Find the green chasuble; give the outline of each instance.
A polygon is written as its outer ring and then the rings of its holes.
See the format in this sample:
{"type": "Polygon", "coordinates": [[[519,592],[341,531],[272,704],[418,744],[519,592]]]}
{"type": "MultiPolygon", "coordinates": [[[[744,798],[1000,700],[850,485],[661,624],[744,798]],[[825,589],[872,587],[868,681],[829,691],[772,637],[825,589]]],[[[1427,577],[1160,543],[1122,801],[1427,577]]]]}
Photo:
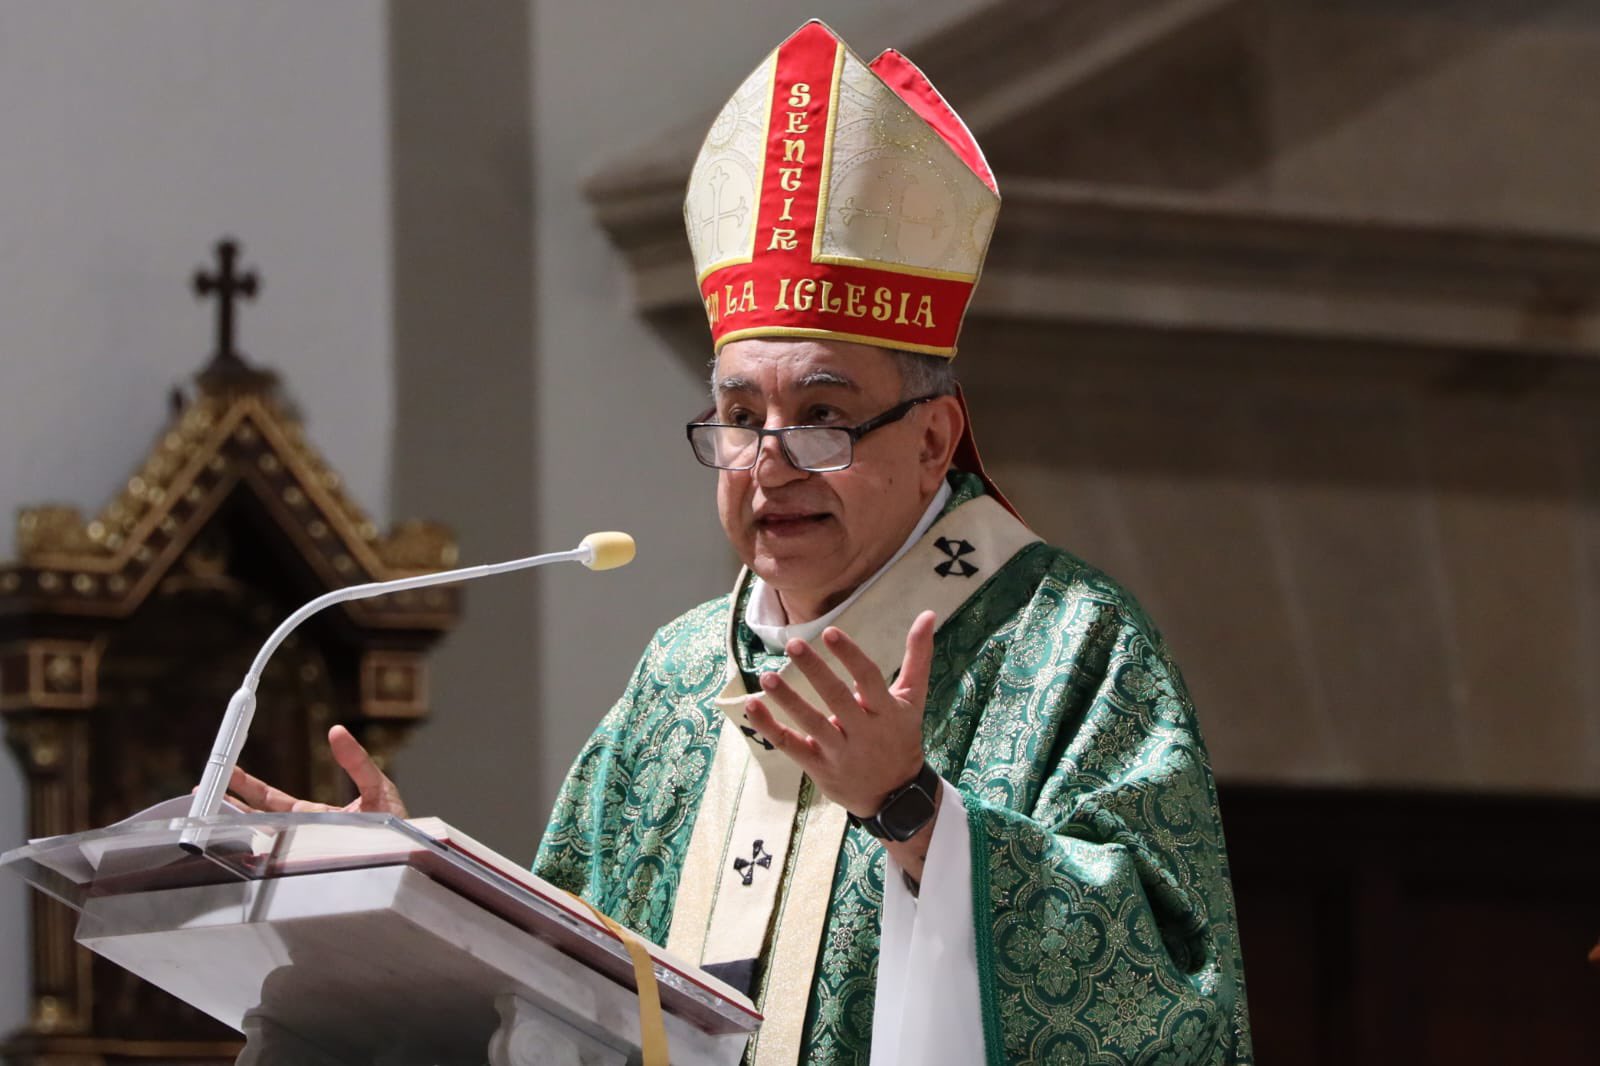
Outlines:
{"type": "MultiPolygon", "coordinates": [[[[990,1064],[1249,1063],[1251,1052],[1244,982],[1223,836],[1208,759],[1185,686],[1160,636],[1133,599],[1106,576],[1060,549],[1034,542],[993,573],[937,631],[924,728],[926,758],[963,795],[970,832],[973,902],[985,1043],[990,1064]]],[[[724,719],[713,703],[727,680],[730,612],[739,667],[750,674],[783,666],[742,623],[743,601],[725,595],[678,618],[657,632],[620,699],[584,746],[564,784],[535,863],[536,871],[658,943],[666,940],[685,858],[724,719]]],[[[868,1065],[886,853],[865,831],[850,828],[840,846],[814,980],[806,1003],[800,1063],[868,1065]]],[[[946,514],[983,493],[977,478],[957,473],[946,514]]],[[[754,997],[765,1013],[801,1008],[764,988],[758,962],[754,997]]]]}

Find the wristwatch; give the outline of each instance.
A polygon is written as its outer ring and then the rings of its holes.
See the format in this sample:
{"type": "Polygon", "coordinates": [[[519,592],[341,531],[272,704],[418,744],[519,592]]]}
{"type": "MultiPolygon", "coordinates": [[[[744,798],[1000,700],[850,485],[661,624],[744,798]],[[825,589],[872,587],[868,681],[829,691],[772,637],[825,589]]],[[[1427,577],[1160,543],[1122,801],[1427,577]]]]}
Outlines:
{"type": "Polygon", "coordinates": [[[935,802],[940,790],[940,777],[925,761],[916,778],[907,784],[891,792],[878,812],[863,819],[849,813],[849,820],[852,825],[863,828],[874,837],[903,843],[913,837],[934,817],[936,810],[935,802]]]}

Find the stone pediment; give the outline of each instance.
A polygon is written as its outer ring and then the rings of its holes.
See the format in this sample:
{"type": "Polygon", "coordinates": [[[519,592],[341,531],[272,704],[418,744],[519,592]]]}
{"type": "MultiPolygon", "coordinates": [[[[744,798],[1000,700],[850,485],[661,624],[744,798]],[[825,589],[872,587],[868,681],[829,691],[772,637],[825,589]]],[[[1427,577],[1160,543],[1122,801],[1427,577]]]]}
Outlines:
{"type": "MultiPolygon", "coordinates": [[[[1514,196],[1497,212],[1465,197],[1459,205],[1397,196],[1370,205],[1332,194],[1277,163],[1361,124],[1354,121],[1509,32],[1527,6],[1433,25],[1426,12],[1399,13],[1365,4],[1229,0],[1124,0],[1063,5],[1032,0],[1004,0],[905,48],[966,118],[999,176],[1004,206],[971,316],[996,320],[1560,356],[1600,356],[1600,227],[1564,226],[1519,210],[1514,196]]],[[[693,155],[717,100],[702,115],[598,172],[586,188],[597,218],[627,260],[635,309],[651,316],[685,316],[699,304],[681,221],[682,194],[693,155]]],[[[1359,161],[1365,150],[1357,139],[1341,151],[1359,161]]],[[[1468,105],[1428,99],[1433,109],[1468,105]]]]}

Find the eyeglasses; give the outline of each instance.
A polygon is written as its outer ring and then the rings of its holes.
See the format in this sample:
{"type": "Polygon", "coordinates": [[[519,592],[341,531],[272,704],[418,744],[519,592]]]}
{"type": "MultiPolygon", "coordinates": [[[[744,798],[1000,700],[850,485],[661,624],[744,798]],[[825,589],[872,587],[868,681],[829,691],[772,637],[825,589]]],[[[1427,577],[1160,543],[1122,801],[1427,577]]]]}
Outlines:
{"type": "MultiPolygon", "coordinates": [[[[902,419],[915,407],[939,397],[928,395],[907,400],[855,426],[804,425],[769,428],[733,425],[704,421],[690,422],[685,429],[697,460],[708,467],[738,471],[754,469],[761,450],[762,439],[768,435],[777,437],[785,457],[793,467],[807,472],[822,473],[843,470],[852,464],[855,443],[873,431],[902,419]]],[[[702,420],[714,412],[708,411],[702,420]]]]}

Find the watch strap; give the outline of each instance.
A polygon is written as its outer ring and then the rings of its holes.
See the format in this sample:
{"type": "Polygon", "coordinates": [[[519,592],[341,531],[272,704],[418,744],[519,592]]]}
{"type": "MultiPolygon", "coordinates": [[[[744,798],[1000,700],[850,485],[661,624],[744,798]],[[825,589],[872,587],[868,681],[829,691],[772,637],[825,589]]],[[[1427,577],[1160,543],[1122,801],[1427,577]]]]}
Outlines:
{"type": "Polygon", "coordinates": [[[871,835],[882,840],[903,841],[909,839],[922,829],[932,817],[940,787],[940,776],[925,760],[921,769],[915,778],[890,793],[877,813],[863,818],[852,813],[848,814],[850,824],[864,829],[871,835]],[[919,790],[929,800],[930,810],[927,818],[900,834],[892,832],[882,821],[882,815],[913,790],[919,790]]]}

